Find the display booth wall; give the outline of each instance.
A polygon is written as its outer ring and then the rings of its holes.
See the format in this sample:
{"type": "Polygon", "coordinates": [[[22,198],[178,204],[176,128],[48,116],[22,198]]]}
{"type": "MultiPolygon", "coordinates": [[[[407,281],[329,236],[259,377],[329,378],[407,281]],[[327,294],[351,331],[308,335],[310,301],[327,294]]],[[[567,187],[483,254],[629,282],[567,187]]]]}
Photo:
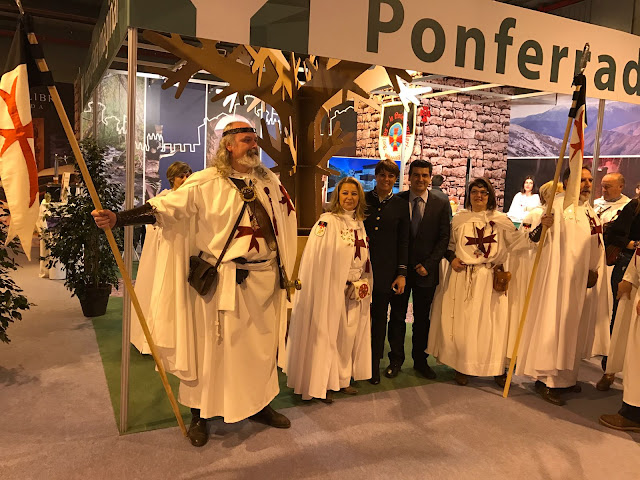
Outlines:
{"type": "MultiPolygon", "coordinates": [[[[510,117],[510,101],[503,101],[479,104],[475,102],[479,97],[461,93],[431,98],[422,98],[421,103],[423,108],[427,107],[429,114],[417,115],[416,139],[411,157],[404,172],[405,179],[404,186],[408,188],[408,170],[410,162],[417,159],[429,160],[433,165],[433,174],[441,174],[446,179],[442,189],[453,199],[463,204],[465,184],[467,172],[467,159],[471,159],[471,176],[485,176],[490,179],[496,190],[499,207],[503,205],[508,142],[510,117]]],[[[379,158],[378,139],[380,128],[380,113],[369,106],[360,106],[358,109],[357,156],[372,158],[379,158]]],[[[477,85],[479,82],[471,82],[460,79],[449,78],[430,80],[431,82],[460,88],[477,85]]],[[[493,93],[513,95],[513,88],[502,87],[489,90],[493,93]]]]}

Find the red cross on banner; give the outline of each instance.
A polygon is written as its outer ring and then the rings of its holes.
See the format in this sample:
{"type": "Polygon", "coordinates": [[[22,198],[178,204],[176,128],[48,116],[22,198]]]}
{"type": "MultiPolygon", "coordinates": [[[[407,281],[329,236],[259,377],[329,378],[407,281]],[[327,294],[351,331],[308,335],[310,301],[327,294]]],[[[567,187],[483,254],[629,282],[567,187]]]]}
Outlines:
{"type": "Polygon", "coordinates": [[[490,251],[490,245],[498,242],[495,240],[496,234],[491,234],[485,237],[484,234],[485,227],[481,228],[475,226],[476,233],[476,237],[471,237],[465,236],[467,241],[466,245],[477,245],[479,250],[481,251],[485,258],[488,258],[490,251]],[[484,246],[487,244],[488,248],[484,246]]]}
{"type": "MultiPolygon", "coordinates": [[[[10,215],[10,221],[7,238],[7,243],[17,236],[19,238],[26,255],[30,259],[32,238],[39,211],[38,184],[38,172],[34,151],[34,132],[31,114],[31,106],[29,90],[31,72],[38,71],[29,50],[29,44],[21,19],[10,49],[0,80],[0,176],[6,196],[10,215]]],[[[34,75],[35,82],[39,84],[39,79],[34,75]]]]}

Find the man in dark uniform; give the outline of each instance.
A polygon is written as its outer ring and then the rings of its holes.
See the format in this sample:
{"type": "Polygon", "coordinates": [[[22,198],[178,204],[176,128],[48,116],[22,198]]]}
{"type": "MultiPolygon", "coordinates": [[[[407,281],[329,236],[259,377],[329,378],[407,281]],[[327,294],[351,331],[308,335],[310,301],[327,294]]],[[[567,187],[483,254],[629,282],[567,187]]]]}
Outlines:
{"type": "Polygon", "coordinates": [[[435,379],[436,375],[427,363],[426,349],[430,324],[430,310],[436,287],[439,282],[440,263],[447,249],[450,235],[450,206],[449,202],[429,192],[428,187],[431,180],[432,164],[423,160],[415,160],[409,166],[410,191],[401,192],[398,196],[408,201],[410,213],[409,257],[407,281],[404,293],[392,299],[388,333],[391,350],[389,354],[390,363],[385,372],[385,376],[392,378],[397,376],[404,361],[404,344],[406,328],[406,316],[410,294],[413,298],[413,318],[412,355],[415,370],[426,378],[435,379]]]}
{"type": "Polygon", "coordinates": [[[439,175],[433,175],[431,182],[431,188],[430,192],[435,196],[437,196],[449,203],[449,214],[451,220],[452,218],[452,213],[451,206],[449,202],[449,198],[445,192],[443,191],[441,187],[444,182],[444,176],[437,174],[439,175]]]}
{"type": "Polygon", "coordinates": [[[407,268],[410,220],[407,202],[392,193],[392,189],[399,175],[399,169],[395,162],[388,160],[382,160],[375,167],[376,187],[365,195],[367,206],[365,226],[369,238],[370,254],[374,278],[371,308],[372,375],[370,382],[377,385],[380,381],[380,361],[383,356],[387,324],[387,313],[390,302],[394,295],[400,295],[404,292],[407,268]]]}

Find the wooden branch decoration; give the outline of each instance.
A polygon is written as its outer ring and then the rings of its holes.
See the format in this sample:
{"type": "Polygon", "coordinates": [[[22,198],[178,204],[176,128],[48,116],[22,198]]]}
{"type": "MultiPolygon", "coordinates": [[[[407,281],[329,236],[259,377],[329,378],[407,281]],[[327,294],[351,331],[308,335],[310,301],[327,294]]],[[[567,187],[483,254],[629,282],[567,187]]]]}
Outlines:
{"type": "Polygon", "coordinates": [[[277,126],[275,138],[270,135],[264,117],[261,121],[263,135],[262,138],[258,138],[258,146],[270,157],[274,160],[277,165],[272,171],[283,173],[290,175],[295,167],[294,161],[287,138],[281,134],[280,127],[277,126]]]}

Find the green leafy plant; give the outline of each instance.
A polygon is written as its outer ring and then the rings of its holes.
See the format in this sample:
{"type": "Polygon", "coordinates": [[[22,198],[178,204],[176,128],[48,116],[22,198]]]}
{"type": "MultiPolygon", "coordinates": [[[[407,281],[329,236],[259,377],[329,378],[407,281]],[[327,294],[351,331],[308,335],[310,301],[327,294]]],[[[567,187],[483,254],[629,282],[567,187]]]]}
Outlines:
{"type": "Polygon", "coordinates": [[[6,332],[9,324],[22,319],[22,315],[21,311],[28,310],[33,304],[28,302],[27,298],[22,293],[23,291],[18,286],[10,277],[10,273],[19,267],[14,258],[21,250],[18,243],[15,239],[5,246],[8,227],[3,220],[8,216],[9,212],[4,208],[0,208],[0,341],[7,343],[11,342],[6,332]]]}
{"type": "MultiPolygon", "coordinates": [[[[88,288],[110,286],[118,288],[118,268],[105,234],[95,225],[91,212],[94,208],[91,198],[85,187],[75,194],[69,194],[67,204],[51,204],[48,218],[50,225],[47,231],[50,235],[46,242],[52,258],[49,262],[49,268],[59,261],[66,269],[65,286],[76,296],[81,299],[85,297],[88,288]]],[[[118,211],[124,202],[124,193],[121,185],[111,183],[104,160],[106,148],[98,144],[92,139],[87,139],[80,142],[84,158],[103,208],[118,211]]],[[[123,229],[113,230],[119,248],[123,250],[123,229]]],[[[75,171],[79,172],[77,162],[75,171]]]]}

